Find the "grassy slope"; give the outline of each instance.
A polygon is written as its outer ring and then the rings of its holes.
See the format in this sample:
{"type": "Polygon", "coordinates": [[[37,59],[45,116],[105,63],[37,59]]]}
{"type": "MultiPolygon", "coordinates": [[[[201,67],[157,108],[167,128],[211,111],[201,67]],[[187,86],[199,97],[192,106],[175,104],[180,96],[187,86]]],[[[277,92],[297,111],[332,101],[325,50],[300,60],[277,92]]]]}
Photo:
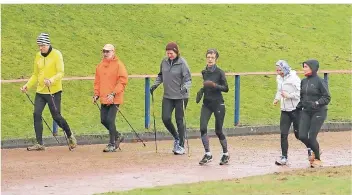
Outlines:
{"type": "MultiPolygon", "coordinates": [[[[294,69],[300,69],[299,62],[311,57],[319,59],[322,63],[322,69],[350,69],[350,62],[348,58],[350,42],[350,6],[346,5],[166,5],[2,5],[2,79],[27,78],[31,75],[34,54],[37,50],[35,40],[40,31],[50,32],[52,44],[64,54],[66,76],[90,76],[94,74],[95,66],[100,60],[99,50],[107,41],[117,45],[118,54],[125,63],[130,74],[156,74],[167,42],[176,40],[180,46],[182,54],[187,60],[193,72],[200,72],[204,65],[204,51],[211,46],[220,50],[220,66],[228,72],[259,71],[272,71],[274,62],[280,58],[286,58],[294,69]]],[[[249,76],[241,79],[241,124],[278,124],[278,108],[270,107],[275,89],[275,77],[249,76]]],[[[89,103],[92,92],[92,81],[64,81],[63,113],[74,130],[79,133],[105,132],[100,124],[96,108],[89,103]]],[[[2,139],[21,137],[33,137],[32,128],[32,108],[24,95],[17,93],[21,84],[15,84],[2,84],[2,139]]],[[[342,109],[351,107],[351,85],[346,89],[346,82],[350,82],[350,76],[332,75],[330,79],[330,87],[333,98],[329,113],[329,120],[351,120],[351,109],[342,109]]],[[[136,129],[144,130],[144,99],[135,97],[143,97],[144,80],[130,79],[126,94],[125,114],[136,129]]],[[[195,94],[200,85],[200,78],[195,78],[188,115],[197,117],[188,117],[188,126],[197,128],[200,106],[194,103],[195,94]]],[[[227,109],[225,127],[231,127],[233,123],[233,89],[226,95],[227,109]]],[[[160,118],[160,97],[157,96],[156,112],[158,129],[163,128],[160,118]]],[[[118,118],[118,126],[123,131],[129,131],[127,124],[118,118]]],[[[229,85],[233,86],[233,78],[229,77],[229,85]]],[[[209,125],[213,126],[213,119],[209,125]]],[[[158,89],[159,96],[162,90],[158,89]]]]}
{"type": "Polygon", "coordinates": [[[351,188],[351,166],[344,166],[340,167],[332,167],[320,169],[306,169],[269,175],[249,177],[240,179],[211,182],[203,182],[192,184],[185,184],[154,188],[146,189],[137,189],[125,192],[103,193],[106,195],[160,195],[166,194],[171,195],[220,195],[226,194],[257,195],[268,195],[297,194],[313,195],[318,194],[332,194],[347,195],[352,193],[351,188]]]}

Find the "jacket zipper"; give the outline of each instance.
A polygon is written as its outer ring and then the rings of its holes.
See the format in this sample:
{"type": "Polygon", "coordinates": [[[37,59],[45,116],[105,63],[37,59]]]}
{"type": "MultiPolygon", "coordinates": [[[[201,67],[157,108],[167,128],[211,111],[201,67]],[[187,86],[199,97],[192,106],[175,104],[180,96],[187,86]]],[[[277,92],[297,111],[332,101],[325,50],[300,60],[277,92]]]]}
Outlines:
{"type": "Polygon", "coordinates": [[[306,95],[308,98],[308,90],[307,92],[309,84],[309,80],[307,79],[306,91],[306,95]]]}
{"type": "MultiPolygon", "coordinates": [[[[285,80],[284,76],[283,78],[283,82],[281,84],[281,92],[280,96],[282,94],[283,90],[283,84],[285,80]]],[[[285,99],[286,98],[282,97],[283,101],[284,110],[286,110],[285,105],[285,99]]]]}

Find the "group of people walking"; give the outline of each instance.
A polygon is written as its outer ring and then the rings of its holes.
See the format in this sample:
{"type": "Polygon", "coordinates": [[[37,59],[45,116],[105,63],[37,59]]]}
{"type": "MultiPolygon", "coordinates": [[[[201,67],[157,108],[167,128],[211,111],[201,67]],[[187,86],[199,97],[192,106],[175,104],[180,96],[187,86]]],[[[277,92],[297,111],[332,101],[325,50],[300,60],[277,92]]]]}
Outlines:
{"type": "MultiPolygon", "coordinates": [[[[281,116],[280,123],[282,156],[276,161],[276,165],[285,165],[288,161],[288,143],[287,139],[292,122],[295,136],[304,143],[308,151],[309,160],[313,167],[321,165],[319,145],[316,138],[321,127],[326,117],[327,107],[330,101],[330,95],[326,82],[318,76],[319,62],[315,60],[309,60],[301,63],[306,77],[301,81],[285,60],[279,60],[276,65],[278,87],[273,104],[281,103],[281,116]]],[[[62,80],[64,73],[64,64],[62,55],[60,51],[52,47],[47,33],[41,33],[36,40],[40,51],[35,55],[34,70],[28,82],[20,90],[25,93],[28,89],[35,85],[37,86],[33,116],[37,143],[33,146],[28,147],[27,150],[45,150],[42,138],[43,129],[42,114],[44,108],[47,103],[54,121],[64,130],[68,140],[69,147],[73,149],[77,146],[77,142],[67,122],[61,115],[61,104],[62,80]]],[[[174,138],[172,152],[176,155],[182,155],[186,153],[185,146],[185,135],[186,131],[185,120],[185,112],[190,96],[190,91],[192,84],[191,72],[187,62],[181,55],[178,45],[174,42],[166,44],[166,57],[161,60],[159,74],[150,89],[151,95],[162,83],[164,88],[162,103],[162,120],[166,128],[174,138]],[[172,122],[172,114],[174,110],[177,130],[172,122]]],[[[113,152],[117,150],[125,138],[116,128],[115,121],[119,106],[123,103],[124,93],[128,80],[128,74],[124,63],[117,57],[115,46],[111,44],[105,44],[102,50],[102,61],[96,66],[93,101],[96,105],[100,99],[100,114],[101,122],[109,132],[110,141],[103,152],[113,152]]],[[[213,157],[210,148],[207,132],[208,122],[213,113],[215,118],[215,131],[222,148],[222,155],[219,165],[228,165],[230,157],[226,137],[223,132],[223,125],[226,111],[224,99],[221,93],[229,91],[224,71],[216,64],[220,53],[215,49],[208,49],[205,54],[205,60],[206,64],[202,72],[203,83],[198,90],[195,101],[199,104],[203,98],[200,114],[200,133],[205,153],[199,164],[204,165],[212,161],[213,157]]]]}

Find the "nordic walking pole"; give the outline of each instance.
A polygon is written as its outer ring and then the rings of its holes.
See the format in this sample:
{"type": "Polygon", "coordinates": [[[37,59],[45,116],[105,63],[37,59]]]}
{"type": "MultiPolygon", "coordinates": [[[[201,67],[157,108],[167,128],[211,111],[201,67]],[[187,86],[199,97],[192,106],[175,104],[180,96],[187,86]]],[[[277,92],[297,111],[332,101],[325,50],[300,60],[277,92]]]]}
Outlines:
{"type": "MultiPolygon", "coordinates": [[[[46,121],[43,117],[41,117],[44,122],[48,128],[50,130],[52,134],[55,138],[58,144],[60,144],[60,143],[55,135],[53,135],[53,132],[46,121]]],[[[33,102],[27,93],[25,93],[27,97],[32,104],[34,106],[35,106],[34,102],[33,102]]]]}
{"type": "Polygon", "coordinates": [[[145,148],[146,145],[135,130],[134,129],[126,118],[117,106],[116,104],[116,106],[117,108],[119,113],[120,113],[131,128],[132,130],[135,134],[137,138],[141,141],[145,148]]]}
{"type": "Polygon", "coordinates": [[[153,93],[151,93],[152,99],[153,114],[153,120],[154,132],[154,136],[155,140],[154,138],[155,141],[156,153],[158,152],[157,144],[156,135],[156,126],[155,117],[155,113],[154,98],[153,93]]]}
{"type": "MultiPolygon", "coordinates": [[[[98,104],[97,102],[94,102],[98,108],[99,110],[100,112],[101,110],[101,109],[98,104]]],[[[121,150],[120,146],[119,145],[119,150],[121,150]]]]}
{"type": "MultiPolygon", "coordinates": [[[[47,87],[51,97],[52,102],[54,106],[55,111],[58,112],[54,99],[54,97],[50,90],[50,88],[48,85],[47,87]]],[[[69,149],[69,151],[72,151],[72,149],[69,144],[68,138],[65,131],[64,132],[65,137],[67,144],[67,145],[69,149]]]]}

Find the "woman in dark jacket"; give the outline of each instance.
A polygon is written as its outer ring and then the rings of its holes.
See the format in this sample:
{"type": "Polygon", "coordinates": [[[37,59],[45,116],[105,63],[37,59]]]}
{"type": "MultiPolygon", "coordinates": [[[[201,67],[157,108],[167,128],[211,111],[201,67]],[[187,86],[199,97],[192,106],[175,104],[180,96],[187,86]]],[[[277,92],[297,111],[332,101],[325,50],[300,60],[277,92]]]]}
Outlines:
{"type": "Polygon", "coordinates": [[[229,156],[227,148],[227,143],[226,138],[222,130],[225,114],[225,106],[223,97],[221,92],[228,92],[228,86],[224,71],[219,68],[216,64],[219,55],[216,49],[209,49],[206,53],[206,58],[207,64],[206,68],[202,71],[203,81],[204,79],[203,86],[197,94],[196,102],[199,103],[204,93],[203,103],[201,108],[200,125],[200,129],[202,142],[205,150],[205,155],[199,163],[200,165],[204,165],[212,160],[212,155],[209,148],[209,140],[207,134],[207,127],[210,117],[214,112],[215,120],[215,132],[219,139],[222,147],[223,151],[222,157],[220,161],[220,165],[228,164],[229,160],[229,156]]]}
{"type": "Polygon", "coordinates": [[[317,136],[319,131],[322,126],[327,115],[327,106],[331,99],[327,83],[324,79],[320,78],[317,74],[319,67],[319,62],[316,60],[308,60],[302,63],[305,76],[307,76],[301,82],[300,101],[298,105],[297,104],[297,109],[302,110],[300,122],[299,127],[299,139],[311,148],[312,152],[308,148],[308,157],[312,168],[313,167],[320,167],[321,165],[319,144],[317,140],[317,136]]]}

